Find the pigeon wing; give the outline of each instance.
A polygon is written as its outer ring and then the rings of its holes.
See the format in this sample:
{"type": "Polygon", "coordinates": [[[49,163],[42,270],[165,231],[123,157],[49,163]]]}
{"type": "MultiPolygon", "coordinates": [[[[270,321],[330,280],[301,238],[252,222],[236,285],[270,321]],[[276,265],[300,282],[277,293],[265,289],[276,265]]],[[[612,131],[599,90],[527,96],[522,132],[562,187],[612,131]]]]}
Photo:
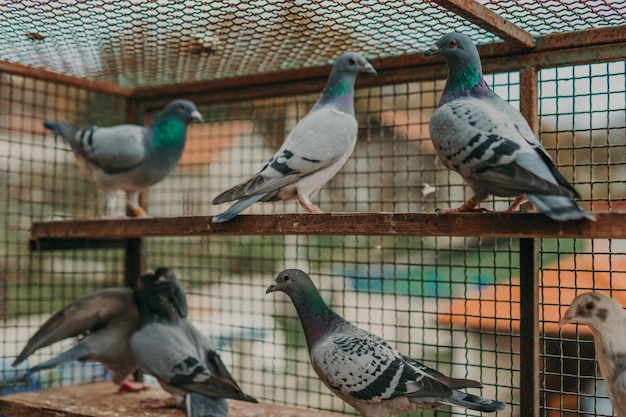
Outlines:
{"type": "Polygon", "coordinates": [[[382,339],[365,332],[359,334],[349,335],[342,334],[329,337],[315,347],[311,352],[311,357],[314,368],[325,384],[345,398],[352,398],[369,402],[378,402],[399,396],[440,397],[450,396],[453,392],[447,386],[432,379],[426,374],[422,368],[415,366],[419,362],[413,361],[409,362],[382,339]]]}
{"type": "Polygon", "coordinates": [[[126,315],[128,320],[134,320],[139,326],[138,313],[133,300],[133,292],[131,288],[111,288],[92,293],[80,298],[53,315],[47,320],[31,338],[23,350],[14,362],[13,366],[17,365],[38,349],[45,347],[57,341],[94,331],[106,325],[110,320],[121,315],[126,315]]]}
{"type": "Polygon", "coordinates": [[[452,101],[439,108],[433,116],[430,124],[431,134],[442,160],[447,167],[458,172],[469,181],[479,183],[491,193],[503,195],[536,194],[545,194],[569,196],[572,188],[559,173],[557,177],[566,183],[567,188],[560,184],[555,177],[556,169],[545,151],[533,136],[529,138],[530,129],[524,120],[523,125],[510,121],[505,113],[500,112],[489,103],[477,98],[468,97],[452,101]]]}
{"type": "Polygon", "coordinates": [[[322,108],[311,112],[301,120],[287,138],[284,144],[260,171],[249,180],[222,193],[213,200],[213,205],[240,199],[254,195],[270,193],[295,183],[302,178],[343,161],[350,155],[356,142],[357,122],[352,115],[330,108],[322,108]]]}
{"type": "Polygon", "coordinates": [[[183,326],[158,323],[149,323],[131,337],[131,348],[141,368],[169,385],[210,397],[241,399],[238,387],[230,382],[211,373],[207,366],[203,361],[204,352],[199,352],[183,326]]]}
{"type": "Polygon", "coordinates": [[[148,134],[148,129],[133,125],[119,125],[111,127],[94,127],[78,131],[75,136],[74,147],[87,161],[109,173],[122,172],[131,169],[143,161],[146,155],[144,140],[144,135],[148,134]]]}

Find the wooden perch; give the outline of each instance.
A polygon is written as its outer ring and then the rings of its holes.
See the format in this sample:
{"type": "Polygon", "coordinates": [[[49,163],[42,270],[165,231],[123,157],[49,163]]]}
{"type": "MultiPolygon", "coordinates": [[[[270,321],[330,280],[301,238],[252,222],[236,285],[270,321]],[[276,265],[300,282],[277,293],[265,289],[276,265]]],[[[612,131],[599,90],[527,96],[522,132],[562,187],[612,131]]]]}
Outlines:
{"type": "MultiPolygon", "coordinates": [[[[4,414],[13,417],[125,417],[185,417],[185,411],[176,409],[149,409],[141,406],[140,401],[144,399],[165,399],[170,396],[158,386],[151,386],[149,390],[136,393],[118,393],[116,386],[110,382],[96,382],[53,389],[21,393],[0,397],[0,415],[4,414]]],[[[267,403],[255,404],[229,400],[229,417],[340,417],[340,415],[313,410],[267,403]]]]}

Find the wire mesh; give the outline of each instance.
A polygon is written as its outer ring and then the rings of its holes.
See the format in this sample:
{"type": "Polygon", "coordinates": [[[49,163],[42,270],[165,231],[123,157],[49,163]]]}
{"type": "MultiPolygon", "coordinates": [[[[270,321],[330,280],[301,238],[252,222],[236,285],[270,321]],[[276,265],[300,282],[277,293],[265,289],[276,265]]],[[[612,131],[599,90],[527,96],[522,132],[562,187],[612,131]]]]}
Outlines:
{"type": "MultiPolygon", "coordinates": [[[[465,32],[480,43],[493,42],[497,37],[432,2],[416,1],[356,2],[334,1],[292,2],[270,1],[211,1],[159,2],[98,0],[90,1],[9,1],[0,2],[0,41],[3,46],[0,59],[65,74],[108,81],[131,87],[160,85],[265,73],[283,70],[320,66],[335,58],[338,51],[359,50],[369,58],[415,53],[424,50],[443,34],[453,30],[465,32]]],[[[622,25],[626,23],[625,3],[621,1],[560,1],[540,2],[526,1],[484,1],[485,5],[535,36],[622,25]]]]}
{"type": "MultiPolygon", "coordinates": [[[[309,272],[330,305],[348,320],[381,336],[404,353],[454,377],[483,381],[482,395],[507,402],[508,410],[498,415],[520,415],[520,348],[519,251],[518,240],[434,237],[330,236],[285,236],[173,237],[145,239],[146,267],[172,266],[180,275],[189,299],[191,321],[213,340],[242,389],[262,400],[350,414],[355,413],[324,388],[311,369],[301,329],[290,301],[281,294],[264,295],[277,271],[295,266],[309,272]]],[[[465,30],[481,43],[494,41],[494,36],[429,3],[391,2],[370,3],[214,2],[101,2],[0,3],[0,24],[1,60],[136,87],[237,76],[324,65],[342,49],[360,49],[370,58],[422,51],[444,31],[465,30]]],[[[67,146],[41,127],[44,119],[62,120],[83,126],[120,124],[128,120],[126,98],[60,83],[0,72],[0,181],[5,197],[0,212],[6,225],[0,240],[2,267],[2,302],[0,310],[0,395],[27,388],[52,387],[107,377],[104,370],[75,364],[36,376],[26,388],[7,364],[48,315],[84,293],[123,283],[124,253],[117,249],[29,252],[27,244],[32,221],[100,217],[104,212],[104,198],[76,163],[67,146]]],[[[428,212],[461,204],[471,192],[462,179],[439,163],[428,137],[428,123],[443,90],[444,80],[380,84],[356,89],[355,105],[359,126],[358,144],[348,163],[314,200],[326,212],[428,212]]],[[[562,173],[583,196],[582,207],[598,211],[623,209],[626,198],[626,114],[625,61],[542,69],[539,73],[540,138],[562,173]]],[[[213,215],[227,207],[211,205],[212,197],[256,173],[317,99],[317,94],[295,94],[199,105],[205,123],[189,127],[187,148],[176,171],[148,192],[148,211],[152,216],[213,215]]],[[[617,240],[542,239],[540,245],[541,385],[542,412],[548,416],[608,415],[588,330],[557,329],[558,319],[577,291],[604,290],[616,297],[622,296],[625,243],[617,240]]],[[[506,2],[484,1],[485,5],[536,35],[624,24],[623,2],[506,2]]],[[[522,98],[519,72],[486,74],[488,85],[518,109],[522,98]]],[[[253,205],[245,214],[298,212],[303,210],[294,202],[253,205]]],[[[58,344],[31,357],[36,364],[67,347],[58,344]]],[[[482,206],[504,210],[511,200],[491,197],[482,206]]],[[[474,415],[464,410],[445,407],[435,415],[474,415]]],[[[161,108],[149,107],[152,116],[161,108]]]]}

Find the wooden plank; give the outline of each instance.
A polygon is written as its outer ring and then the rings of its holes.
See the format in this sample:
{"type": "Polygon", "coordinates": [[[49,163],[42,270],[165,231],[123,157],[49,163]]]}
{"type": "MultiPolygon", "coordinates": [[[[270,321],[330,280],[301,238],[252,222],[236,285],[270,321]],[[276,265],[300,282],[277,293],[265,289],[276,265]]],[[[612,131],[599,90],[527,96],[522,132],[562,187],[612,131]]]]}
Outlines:
{"type": "Polygon", "coordinates": [[[90,90],[126,97],[130,97],[133,92],[132,88],[122,86],[115,83],[67,75],[54,72],[44,69],[13,63],[6,61],[0,61],[0,72],[5,72],[26,77],[61,83],[90,90]]]}
{"type": "Polygon", "coordinates": [[[520,45],[520,46],[530,48],[535,45],[532,35],[523,29],[481,4],[475,0],[433,0],[433,2],[476,24],[480,27],[504,39],[520,45]]]}
{"type": "MultiPolygon", "coordinates": [[[[12,417],[91,417],[114,416],[137,417],[159,417],[163,416],[184,417],[186,412],[176,409],[149,409],[141,406],[140,401],[148,399],[165,399],[170,396],[159,387],[155,386],[146,391],[135,393],[118,393],[115,385],[110,382],[96,382],[40,391],[27,392],[0,397],[0,414],[8,415],[12,417]]],[[[252,404],[239,401],[229,400],[229,417],[340,417],[338,414],[268,403],[252,404]]]]}
{"type": "Polygon", "coordinates": [[[446,214],[424,213],[339,213],[305,214],[242,215],[227,223],[213,224],[210,216],[192,216],[184,217],[100,220],[73,220],[33,223],[32,239],[123,239],[146,236],[241,235],[284,235],[293,234],[316,235],[374,235],[397,236],[467,236],[491,238],[509,237],[518,238],[626,238],[626,212],[616,212],[596,213],[597,222],[585,220],[562,222],[554,221],[539,213],[521,213],[488,212],[446,214]]]}

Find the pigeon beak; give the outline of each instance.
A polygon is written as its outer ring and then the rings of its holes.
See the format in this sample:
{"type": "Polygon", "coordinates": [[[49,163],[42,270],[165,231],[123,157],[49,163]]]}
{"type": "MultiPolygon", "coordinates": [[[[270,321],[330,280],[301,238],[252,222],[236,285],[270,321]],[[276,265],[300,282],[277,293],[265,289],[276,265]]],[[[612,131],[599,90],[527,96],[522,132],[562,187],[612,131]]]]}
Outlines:
{"type": "Polygon", "coordinates": [[[571,314],[569,308],[559,322],[559,327],[563,327],[565,325],[573,323],[574,318],[571,314]]]}
{"type": "Polygon", "coordinates": [[[203,122],[203,119],[199,111],[196,110],[191,113],[191,120],[196,122],[201,123],[203,122]]]}
{"type": "Polygon", "coordinates": [[[439,52],[440,48],[435,44],[433,44],[428,50],[423,53],[424,56],[428,56],[437,55],[439,52]]]}
{"type": "Polygon", "coordinates": [[[266,294],[273,292],[276,290],[277,283],[275,282],[273,282],[266,290],[266,294]]]}
{"type": "Polygon", "coordinates": [[[370,63],[366,63],[363,67],[363,71],[374,75],[376,76],[377,74],[376,70],[374,68],[370,63]]]}

